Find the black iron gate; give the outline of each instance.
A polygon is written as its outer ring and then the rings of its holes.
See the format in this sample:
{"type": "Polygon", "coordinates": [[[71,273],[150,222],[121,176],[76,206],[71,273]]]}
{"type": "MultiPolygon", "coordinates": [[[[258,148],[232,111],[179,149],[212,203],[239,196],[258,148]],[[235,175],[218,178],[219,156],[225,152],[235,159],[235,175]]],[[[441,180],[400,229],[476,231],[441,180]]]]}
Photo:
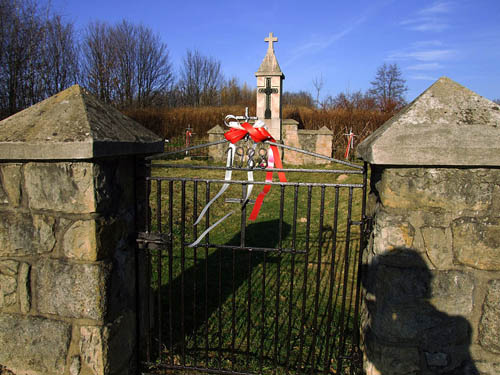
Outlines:
{"type": "MultiPolygon", "coordinates": [[[[139,256],[147,258],[146,266],[139,276],[146,276],[150,290],[140,293],[140,334],[143,338],[139,350],[142,354],[140,365],[142,374],[187,373],[250,374],[313,373],[358,374],[360,358],[358,331],[360,291],[358,281],[358,267],[365,238],[365,207],[367,176],[366,167],[309,153],[328,161],[329,165],[307,169],[279,169],[286,174],[287,182],[265,182],[266,152],[261,150],[262,161],[247,162],[254,155],[243,146],[226,151],[240,156],[240,163],[232,160],[229,167],[201,161],[168,161],[169,154],[156,155],[147,160],[148,175],[145,179],[147,202],[147,227],[139,236],[139,256]],[[269,187],[257,219],[249,221],[255,197],[269,187]],[[227,184],[227,189],[210,205],[215,196],[227,184]]],[[[307,152],[277,144],[287,152],[307,152]]]]}

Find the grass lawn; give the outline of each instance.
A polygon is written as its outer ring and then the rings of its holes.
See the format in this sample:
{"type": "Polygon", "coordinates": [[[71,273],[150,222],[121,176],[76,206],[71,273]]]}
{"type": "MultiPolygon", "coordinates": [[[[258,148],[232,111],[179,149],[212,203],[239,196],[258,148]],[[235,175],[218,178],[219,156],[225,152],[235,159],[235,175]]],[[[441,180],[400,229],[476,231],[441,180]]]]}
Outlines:
{"type": "MultiPolygon", "coordinates": [[[[157,373],[161,362],[171,367],[186,366],[265,374],[324,372],[329,373],[348,373],[354,370],[349,360],[341,360],[350,354],[353,332],[357,264],[360,239],[359,224],[348,225],[348,212],[351,212],[351,221],[361,221],[362,174],[285,172],[290,184],[272,186],[264,201],[257,220],[250,222],[248,218],[253,206],[250,202],[243,210],[237,199],[244,197],[248,184],[235,183],[215,202],[198,225],[193,225],[202,209],[221,187],[225,171],[217,170],[177,168],[187,161],[154,162],[150,195],[152,232],[166,233],[167,244],[160,249],[151,251],[153,296],[155,308],[154,329],[151,342],[155,366],[150,367],[150,373],[157,373]],[[188,247],[204,230],[229,212],[234,212],[205,237],[197,247],[188,247]]],[[[247,181],[247,172],[234,171],[232,181],[247,181]]],[[[264,186],[255,184],[251,196],[254,200],[264,186]]],[[[255,181],[265,181],[265,172],[254,172],[255,181]]],[[[320,169],[330,172],[343,166],[333,165],[320,169]]],[[[189,165],[204,166],[206,162],[188,161],[189,165]]]]}

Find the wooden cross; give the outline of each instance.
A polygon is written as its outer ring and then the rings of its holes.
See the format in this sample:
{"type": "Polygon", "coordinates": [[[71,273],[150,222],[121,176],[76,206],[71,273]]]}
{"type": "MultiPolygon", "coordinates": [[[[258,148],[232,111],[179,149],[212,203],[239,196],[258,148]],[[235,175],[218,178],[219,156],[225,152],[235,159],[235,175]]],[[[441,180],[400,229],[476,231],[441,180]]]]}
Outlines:
{"type": "Polygon", "coordinates": [[[271,119],[270,99],[272,93],[278,93],[278,89],[276,88],[271,88],[271,78],[266,78],[266,88],[264,89],[259,89],[259,93],[265,93],[266,95],[266,104],[265,115],[265,119],[271,119]]]}
{"type": "Polygon", "coordinates": [[[268,49],[274,50],[273,43],[274,42],[278,42],[278,38],[273,36],[273,34],[274,33],[270,32],[268,37],[265,38],[265,42],[269,42],[268,49]]]}

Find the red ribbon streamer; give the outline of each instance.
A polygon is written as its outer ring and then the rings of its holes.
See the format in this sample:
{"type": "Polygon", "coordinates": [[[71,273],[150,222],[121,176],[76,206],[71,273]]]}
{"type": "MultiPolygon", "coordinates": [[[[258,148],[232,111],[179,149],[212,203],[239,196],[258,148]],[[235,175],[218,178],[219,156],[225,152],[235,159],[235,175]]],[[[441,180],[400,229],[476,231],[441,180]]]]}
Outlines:
{"type": "MultiPolygon", "coordinates": [[[[249,134],[253,141],[257,143],[267,140],[274,142],[277,142],[265,128],[255,128],[247,122],[240,125],[245,129],[240,129],[232,128],[224,134],[225,138],[230,142],[234,144],[249,134]]],[[[254,207],[249,218],[250,221],[256,220],[265,197],[271,188],[271,185],[265,185],[262,191],[258,196],[254,205],[254,207]]],[[[281,159],[277,147],[273,145],[270,145],[274,158],[276,167],[279,169],[283,169],[281,159]]],[[[266,182],[272,182],[273,170],[266,172],[266,182]]],[[[287,182],[284,172],[278,172],[279,182],[287,182]]],[[[269,170],[271,169],[268,165],[269,170]]]]}
{"type": "Polygon", "coordinates": [[[354,135],[353,133],[350,133],[349,136],[346,150],[344,156],[345,159],[348,159],[349,154],[351,145],[352,144],[352,140],[354,135]]]}

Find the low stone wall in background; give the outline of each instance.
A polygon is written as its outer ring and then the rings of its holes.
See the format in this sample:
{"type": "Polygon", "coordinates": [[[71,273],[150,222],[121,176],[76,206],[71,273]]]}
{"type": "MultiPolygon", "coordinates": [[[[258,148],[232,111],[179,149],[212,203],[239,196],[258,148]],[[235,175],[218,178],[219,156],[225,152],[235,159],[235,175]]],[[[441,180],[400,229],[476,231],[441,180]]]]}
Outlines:
{"type": "MultiPolygon", "coordinates": [[[[328,157],[332,157],[332,150],[333,132],[325,127],[318,130],[312,130],[298,129],[298,122],[291,119],[287,119],[282,121],[283,144],[304,150],[317,153],[328,157]]],[[[292,165],[323,164],[331,163],[327,160],[290,150],[281,150],[283,157],[283,162],[292,165]]],[[[227,143],[209,147],[209,157],[214,160],[219,161],[225,161],[227,157],[227,143]]],[[[221,126],[217,125],[208,131],[209,138],[209,142],[213,142],[224,139],[225,130],[221,126]]]]}

